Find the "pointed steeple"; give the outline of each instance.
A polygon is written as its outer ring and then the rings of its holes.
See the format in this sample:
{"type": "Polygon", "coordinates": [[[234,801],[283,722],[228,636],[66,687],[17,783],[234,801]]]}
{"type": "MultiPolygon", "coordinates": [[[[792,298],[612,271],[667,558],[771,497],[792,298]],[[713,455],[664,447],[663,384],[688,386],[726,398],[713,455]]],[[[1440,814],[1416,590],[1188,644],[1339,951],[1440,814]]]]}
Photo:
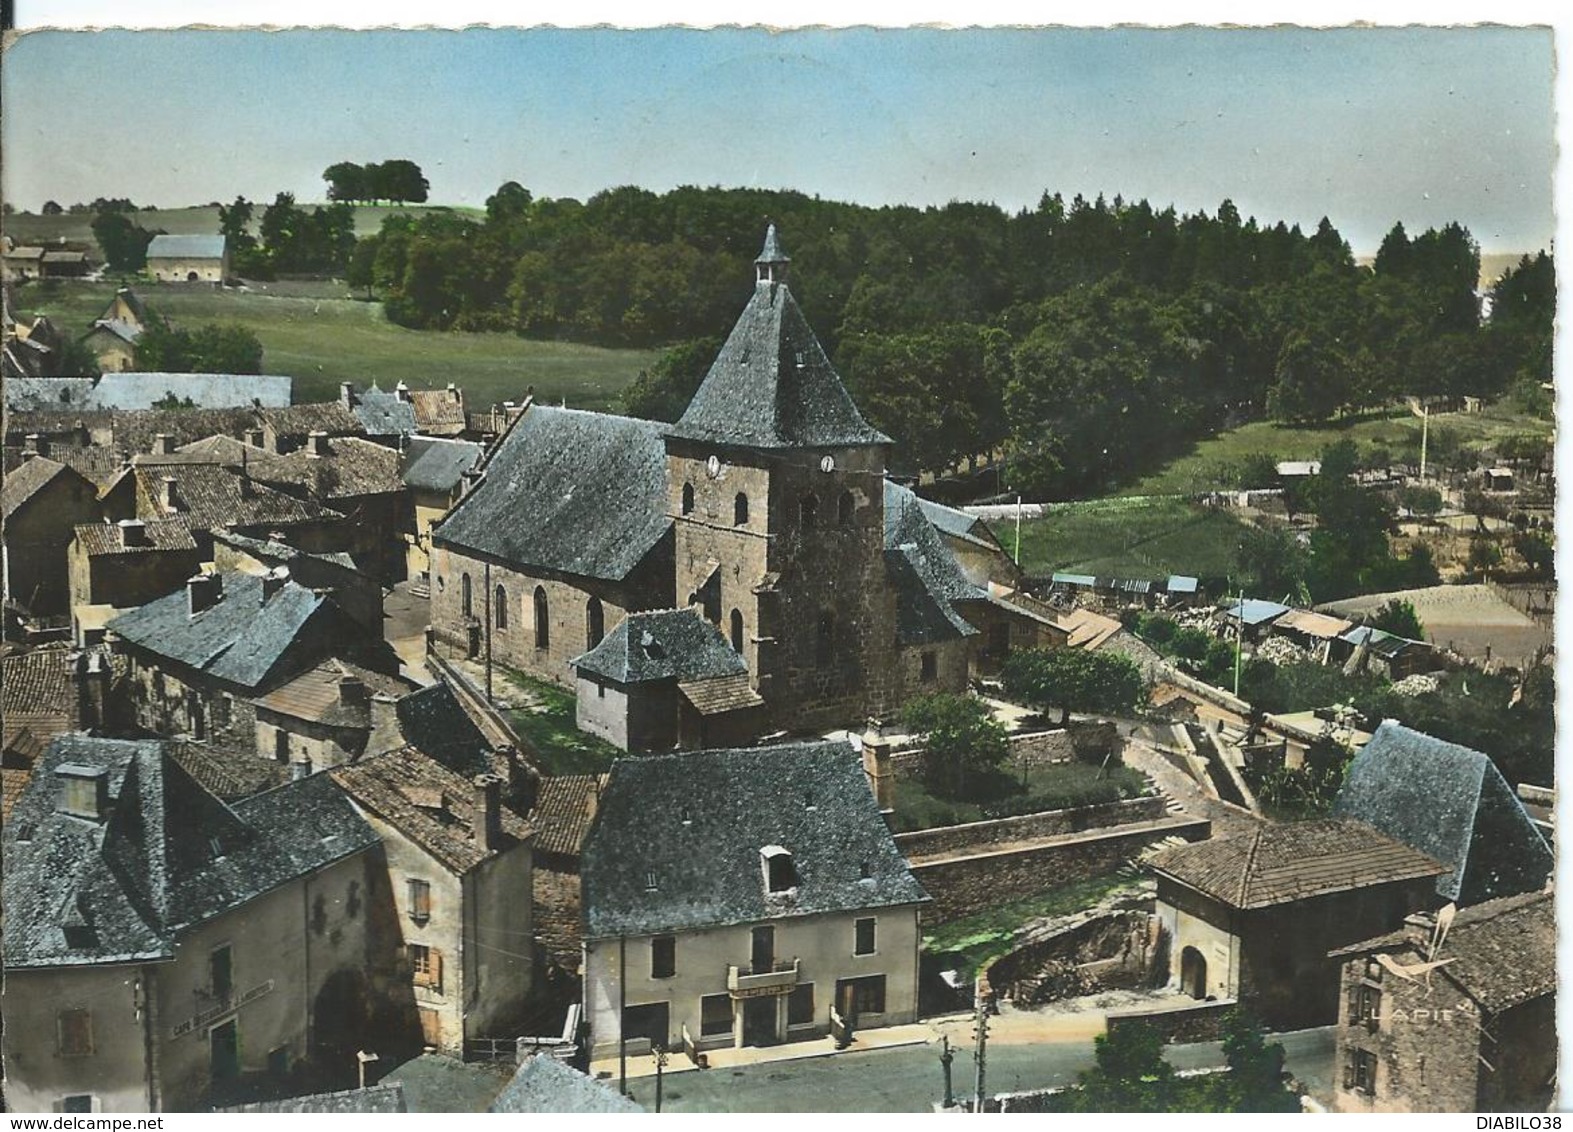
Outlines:
{"type": "Polygon", "coordinates": [[[790,258],[781,248],[776,226],[772,221],[768,226],[762,251],[755,261],[756,269],[756,283],[785,283],[790,258]]]}
{"type": "Polygon", "coordinates": [[[757,288],[683,416],[666,433],[672,437],[758,448],[846,447],[892,443],[862,417],[785,284],[786,257],[773,223],[767,232],[764,248],[756,262],[757,288]]]}

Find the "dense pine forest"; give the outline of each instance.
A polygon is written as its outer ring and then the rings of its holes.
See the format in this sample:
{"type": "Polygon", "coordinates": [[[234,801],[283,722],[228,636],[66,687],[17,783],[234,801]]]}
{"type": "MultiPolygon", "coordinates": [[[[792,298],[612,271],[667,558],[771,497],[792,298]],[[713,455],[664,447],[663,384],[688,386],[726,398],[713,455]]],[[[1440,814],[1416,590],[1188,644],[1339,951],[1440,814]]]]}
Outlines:
{"type": "Polygon", "coordinates": [[[1490,319],[1481,318],[1478,245],[1459,223],[1411,235],[1395,224],[1371,266],[1358,266],[1348,244],[1326,218],[1313,231],[1246,218],[1227,200],[1212,215],[1156,210],[1148,202],[1044,196],[1035,208],[1012,214],[988,204],[873,208],[779,191],[680,188],[662,195],[628,186],[587,200],[539,199],[513,181],[488,198],[484,217],[450,212],[388,217],[379,233],[358,241],[349,264],[349,280],[384,300],[390,319],[419,329],[496,330],[603,345],[671,347],[625,395],[629,412],[668,419],[680,411],[748,295],[765,221],[775,220],[793,260],[792,289],[866,414],[899,442],[895,462],[904,471],[952,469],[1003,446],[1011,452],[1007,486],[1047,499],[1096,492],[1139,474],[1204,435],[1258,417],[1305,424],[1388,405],[1407,395],[1544,398],[1538,384],[1550,378],[1555,275],[1549,254],[1527,257],[1490,288],[1490,319]]]}

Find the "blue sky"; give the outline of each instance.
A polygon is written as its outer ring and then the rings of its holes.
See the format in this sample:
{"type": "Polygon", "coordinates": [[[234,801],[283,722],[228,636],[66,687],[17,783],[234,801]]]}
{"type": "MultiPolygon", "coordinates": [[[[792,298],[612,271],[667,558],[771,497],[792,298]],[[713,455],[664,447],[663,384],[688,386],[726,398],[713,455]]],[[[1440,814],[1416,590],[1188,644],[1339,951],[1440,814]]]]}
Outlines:
{"type": "Polygon", "coordinates": [[[772,33],[760,30],[168,31],[27,34],[10,49],[3,68],[5,197],[23,207],[112,195],[169,206],[292,190],[304,201],[322,198],[321,170],[335,161],[410,157],[425,168],[435,202],[479,204],[502,180],[517,179],[539,195],[581,197],[629,182],[660,190],[684,183],[785,187],[873,204],[990,200],[1012,209],[1033,204],[1044,190],[1138,198],[1211,212],[1227,196],[1247,215],[1312,225],[1326,213],[1359,251],[1371,251],[1395,219],[1413,231],[1459,219],[1489,252],[1549,247],[1553,229],[1552,33],[1528,29],[866,29],[772,33]]]}

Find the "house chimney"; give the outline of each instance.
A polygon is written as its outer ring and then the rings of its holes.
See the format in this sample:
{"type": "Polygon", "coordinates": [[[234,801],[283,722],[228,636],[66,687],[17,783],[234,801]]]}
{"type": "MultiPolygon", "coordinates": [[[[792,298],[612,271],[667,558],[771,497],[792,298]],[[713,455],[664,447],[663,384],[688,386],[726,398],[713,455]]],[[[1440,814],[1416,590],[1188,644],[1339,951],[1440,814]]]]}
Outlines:
{"type": "Polygon", "coordinates": [[[291,781],[297,781],[309,777],[312,772],[312,763],[307,760],[300,760],[290,762],[290,777],[291,781]]]}
{"type": "Polygon", "coordinates": [[[31,455],[48,455],[48,442],[38,433],[28,433],[25,438],[24,453],[31,455]]]}
{"type": "Polygon", "coordinates": [[[160,481],[160,503],[165,513],[175,513],[181,509],[181,502],[178,491],[177,480],[170,476],[163,476],[160,481]]]}
{"type": "Polygon", "coordinates": [[[117,523],[120,545],[124,548],[148,546],[148,541],[146,527],[144,521],[133,519],[124,519],[117,523]]]}
{"type": "Polygon", "coordinates": [[[187,581],[189,613],[193,617],[215,605],[222,598],[222,581],[220,576],[215,574],[197,574],[187,581]]]}
{"type": "Polygon", "coordinates": [[[894,777],[891,763],[890,740],[869,733],[862,738],[862,759],[864,772],[879,809],[885,813],[894,809],[894,777]]]}
{"type": "Polygon", "coordinates": [[[169,455],[174,453],[175,449],[174,439],[172,435],[167,433],[160,433],[155,435],[153,453],[159,455],[169,455]]]}
{"type": "Polygon", "coordinates": [[[346,381],[340,383],[340,391],[339,400],[341,405],[347,409],[353,409],[355,402],[355,397],[353,383],[346,381]]]}
{"type": "Polygon", "coordinates": [[[89,730],[105,726],[105,720],[110,667],[103,653],[95,648],[74,654],[72,666],[72,679],[76,686],[78,717],[77,726],[89,730]]]}
{"type": "Polygon", "coordinates": [[[94,821],[101,821],[108,817],[109,801],[109,774],[103,767],[66,763],[62,763],[54,769],[58,788],[57,805],[59,812],[94,821]]]}
{"type": "Polygon", "coordinates": [[[460,400],[460,393],[455,383],[449,382],[446,387],[451,399],[456,402],[460,400]]]}
{"type": "Polygon", "coordinates": [[[500,847],[501,838],[501,821],[500,790],[503,780],[494,775],[482,774],[473,778],[474,796],[472,816],[472,835],[482,851],[490,852],[500,847]]]}
{"type": "Polygon", "coordinates": [[[280,565],[268,570],[262,577],[262,600],[264,604],[283,588],[290,578],[290,573],[287,567],[280,565]]]}
{"type": "Polygon", "coordinates": [[[365,755],[377,754],[403,746],[405,742],[397,712],[397,699],[391,695],[377,693],[370,696],[370,707],[371,727],[365,747],[365,755]]]}
{"type": "Polygon", "coordinates": [[[324,431],[314,430],[308,435],[308,446],[309,454],[314,457],[320,457],[330,455],[328,434],[324,431]]]}
{"type": "Polygon", "coordinates": [[[402,401],[408,402],[412,400],[409,388],[403,380],[400,380],[395,387],[395,393],[397,398],[402,401]]]}
{"type": "Polygon", "coordinates": [[[259,428],[252,428],[245,431],[245,443],[253,447],[261,448],[265,446],[265,434],[263,429],[259,428]]]}
{"type": "Polygon", "coordinates": [[[365,706],[368,702],[368,692],[367,687],[361,679],[355,676],[346,674],[339,679],[338,686],[340,705],[347,707],[365,706]]]}

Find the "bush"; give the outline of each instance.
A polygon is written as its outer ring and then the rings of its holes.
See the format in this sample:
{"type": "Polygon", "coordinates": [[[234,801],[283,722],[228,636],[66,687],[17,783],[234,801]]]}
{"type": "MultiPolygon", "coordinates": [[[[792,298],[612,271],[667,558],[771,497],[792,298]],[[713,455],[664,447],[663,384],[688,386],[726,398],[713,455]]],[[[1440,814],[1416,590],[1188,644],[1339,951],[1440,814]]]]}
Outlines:
{"type": "Polygon", "coordinates": [[[1004,727],[993,718],[987,706],[975,696],[936,693],[913,699],[903,711],[903,721],[908,730],[925,735],[924,779],[931,791],[948,798],[979,797],[986,793],[990,784],[990,772],[1002,762],[1009,750],[1004,727]]]}

